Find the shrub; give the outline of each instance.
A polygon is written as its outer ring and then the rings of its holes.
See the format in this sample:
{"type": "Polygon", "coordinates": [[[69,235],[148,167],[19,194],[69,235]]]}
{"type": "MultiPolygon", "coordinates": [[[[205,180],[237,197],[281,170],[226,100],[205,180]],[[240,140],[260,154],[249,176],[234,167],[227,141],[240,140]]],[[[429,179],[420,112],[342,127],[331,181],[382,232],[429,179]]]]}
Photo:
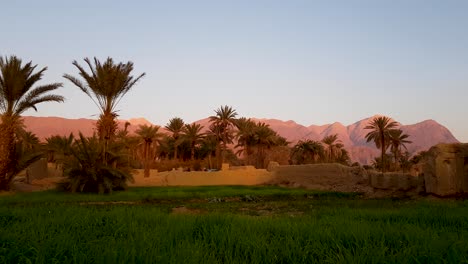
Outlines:
{"type": "Polygon", "coordinates": [[[80,132],[80,139],[76,140],[71,150],[71,156],[64,164],[64,175],[68,178],[59,185],[59,189],[72,192],[86,192],[109,193],[115,190],[127,189],[127,181],[134,181],[130,170],[125,161],[124,156],[119,153],[119,148],[115,146],[109,146],[105,152],[104,143],[100,142],[97,137],[85,138],[80,132]]]}

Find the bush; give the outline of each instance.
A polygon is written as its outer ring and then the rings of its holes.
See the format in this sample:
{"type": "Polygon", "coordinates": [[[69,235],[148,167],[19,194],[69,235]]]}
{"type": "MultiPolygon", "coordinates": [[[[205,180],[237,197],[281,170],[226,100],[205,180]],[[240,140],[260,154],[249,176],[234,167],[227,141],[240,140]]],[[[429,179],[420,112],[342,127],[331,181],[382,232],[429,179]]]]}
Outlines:
{"type": "Polygon", "coordinates": [[[96,137],[86,138],[80,133],[80,139],[75,141],[75,143],[71,150],[72,155],[64,164],[64,175],[68,178],[59,185],[59,189],[72,192],[84,192],[109,193],[115,190],[122,190],[127,188],[127,181],[134,181],[130,170],[122,156],[119,153],[119,148],[115,146],[111,146],[107,149],[96,137]]]}

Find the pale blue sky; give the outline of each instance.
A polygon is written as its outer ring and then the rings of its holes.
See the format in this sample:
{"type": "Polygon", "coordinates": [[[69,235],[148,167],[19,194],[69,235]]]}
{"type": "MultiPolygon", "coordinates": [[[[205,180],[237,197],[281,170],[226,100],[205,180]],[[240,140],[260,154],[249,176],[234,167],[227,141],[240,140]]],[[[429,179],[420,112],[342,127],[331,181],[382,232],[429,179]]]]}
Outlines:
{"type": "Polygon", "coordinates": [[[404,124],[433,119],[448,127],[459,140],[468,142],[468,1],[459,0],[435,1],[381,1],[375,0],[363,1],[241,1],[44,1],[0,1],[1,18],[0,37],[0,55],[15,55],[39,65],[49,67],[44,82],[64,82],[64,87],[60,91],[67,99],[66,103],[39,105],[39,113],[26,113],[41,116],[61,116],[69,118],[94,118],[99,110],[82,92],[61,77],[64,73],[78,73],[71,63],[75,59],[82,63],[84,57],[97,57],[104,60],[108,55],[119,61],[134,61],[136,73],[146,72],[147,76],[123,99],[119,107],[121,118],[144,117],[157,124],[165,124],[171,117],[180,116],[189,123],[208,116],[221,105],[232,105],[241,116],[293,120],[304,125],[330,123],[338,121],[346,125],[375,114],[389,115],[404,124]]]}

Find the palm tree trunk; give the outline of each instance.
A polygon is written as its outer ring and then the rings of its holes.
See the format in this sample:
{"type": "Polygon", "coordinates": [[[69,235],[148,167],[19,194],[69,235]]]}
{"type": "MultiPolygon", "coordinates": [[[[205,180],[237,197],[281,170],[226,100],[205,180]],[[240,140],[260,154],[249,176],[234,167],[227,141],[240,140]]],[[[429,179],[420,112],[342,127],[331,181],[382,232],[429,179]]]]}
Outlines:
{"type": "Polygon", "coordinates": [[[196,145],[192,144],[191,149],[191,160],[193,161],[195,157],[195,146],[196,145]]]}
{"type": "Polygon", "coordinates": [[[211,150],[208,156],[209,165],[209,169],[210,169],[214,168],[212,166],[212,155],[211,150]]]}
{"type": "Polygon", "coordinates": [[[219,142],[216,147],[215,153],[216,159],[216,163],[217,169],[220,169],[221,167],[221,143],[219,142]]]}
{"type": "Polygon", "coordinates": [[[145,159],[144,170],[144,177],[149,177],[150,173],[149,158],[148,148],[149,143],[145,143],[144,148],[144,155],[145,159]]]}
{"type": "Polygon", "coordinates": [[[386,150],[385,144],[385,140],[384,135],[385,134],[381,133],[381,157],[382,169],[382,173],[385,173],[385,148],[386,150]]]}
{"type": "Polygon", "coordinates": [[[227,138],[224,134],[223,139],[223,146],[221,154],[221,166],[224,162],[225,164],[225,156],[227,148],[227,142],[226,144],[227,138]]]}
{"type": "Polygon", "coordinates": [[[15,150],[14,134],[15,128],[13,117],[6,115],[2,116],[2,124],[0,124],[0,190],[8,190],[10,187],[10,180],[8,174],[12,165],[13,160],[12,155],[15,150]]]}

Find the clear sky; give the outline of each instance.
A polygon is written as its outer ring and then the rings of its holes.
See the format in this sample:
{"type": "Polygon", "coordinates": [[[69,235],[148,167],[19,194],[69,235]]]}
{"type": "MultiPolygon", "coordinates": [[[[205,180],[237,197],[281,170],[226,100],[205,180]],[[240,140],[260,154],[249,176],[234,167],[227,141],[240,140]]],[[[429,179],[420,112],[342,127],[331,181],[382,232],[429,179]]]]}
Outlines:
{"type": "Polygon", "coordinates": [[[109,56],[118,61],[134,61],[136,74],[146,72],[147,76],[122,100],[118,108],[121,118],[144,117],[152,122],[163,125],[172,117],[179,116],[189,123],[210,115],[221,105],[232,105],[241,116],[293,120],[304,125],[330,123],[338,121],[346,125],[375,114],[386,114],[406,125],[432,118],[450,129],[459,140],[468,142],[468,1],[460,0],[432,1],[426,0],[286,1],[263,0],[163,1],[18,1],[0,0],[1,19],[0,36],[0,55],[16,55],[41,66],[49,66],[43,82],[64,82],[64,87],[58,92],[68,98],[65,104],[41,104],[37,113],[27,111],[26,115],[57,116],[72,118],[96,118],[98,110],[89,98],[61,76],[66,72],[77,76],[77,70],[70,64],[74,60],[84,63],[82,58],[95,56],[102,60],[109,56]]]}

